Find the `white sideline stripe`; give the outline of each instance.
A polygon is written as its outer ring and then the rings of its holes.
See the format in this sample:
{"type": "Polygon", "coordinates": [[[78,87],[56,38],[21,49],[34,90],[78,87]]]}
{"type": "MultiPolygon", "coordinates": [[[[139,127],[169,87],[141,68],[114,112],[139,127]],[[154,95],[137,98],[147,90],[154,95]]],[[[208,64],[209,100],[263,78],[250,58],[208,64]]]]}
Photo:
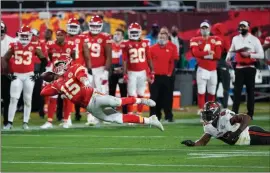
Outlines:
{"type": "Polygon", "coordinates": [[[192,156],[197,156],[195,157],[189,157],[189,159],[193,159],[202,158],[202,159],[207,158],[217,158],[234,157],[241,157],[246,156],[250,157],[250,156],[254,157],[258,156],[256,157],[269,157],[270,153],[270,152],[258,152],[254,151],[256,152],[216,152],[200,153],[190,153],[187,155],[192,156]]]}
{"type": "MultiPolygon", "coordinates": [[[[90,151],[90,149],[105,150],[131,150],[146,151],[144,150],[152,151],[170,151],[184,151],[191,152],[189,151],[202,152],[221,153],[226,153],[230,154],[246,152],[244,153],[255,153],[255,152],[250,152],[250,150],[216,150],[213,152],[213,150],[205,150],[187,149],[169,148],[170,149],[164,148],[91,148],[86,146],[84,147],[79,147],[82,148],[88,148],[90,151]]],[[[67,149],[78,148],[76,147],[57,147],[39,146],[25,146],[27,147],[21,146],[2,146],[2,148],[20,149],[67,149]]],[[[265,153],[268,152],[268,155],[270,155],[270,152],[267,151],[262,151],[258,153],[265,153]]],[[[196,155],[195,152],[194,155],[196,155]]],[[[199,154],[198,152],[197,154],[199,154]]],[[[256,152],[257,153],[259,152],[256,152]]]]}
{"type": "Polygon", "coordinates": [[[114,163],[98,162],[94,163],[84,162],[35,162],[17,161],[2,161],[2,163],[9,164],[42,164],[61,165],[105,165],[124,166],[136,166],[155,167],[202,167],[217,168],[215,167],[224,168],[241,168],[246,167],[244,168],[259,169],[263,169],[270,168],[270,167],[264,166],[242,166],[216,165],[194,165],[176,164],[178,165],[172,164],[168,165],[164,164],[141,164],[123,163],[114,163]]]}

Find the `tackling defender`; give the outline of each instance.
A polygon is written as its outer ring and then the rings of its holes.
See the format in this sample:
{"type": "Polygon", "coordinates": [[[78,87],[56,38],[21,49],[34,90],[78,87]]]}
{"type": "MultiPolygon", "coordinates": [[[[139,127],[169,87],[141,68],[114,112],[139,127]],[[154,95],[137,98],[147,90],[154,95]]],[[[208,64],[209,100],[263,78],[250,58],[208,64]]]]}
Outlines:
{"type": "Polygon", "coordinates": [[[200,139],[195,142],[188,140],[182,141],[181,144],[185,144],[187,146],[205,146],[210,140],[212,136],[223,141],[224,142],[231,145],[270,145],[270,132],[266,131],[260,127],[256,126],[247,126],[250,120],[250,116],[243,114],[239,114],[235,115],[235,113],[227,109],[221,110],[220,105],[216,102],[211,102],[206,103],[202,112],[201,113],[202,118],[204,122],[204,135],[200,139]]]}
{"type": "Polygon", "coordinates": [[[97,118],[107,122],[126,123],[130,123],[149,124],[155,126],[161,130],[164,131],[162,124],[158,120],[156,116],[154,115],[149,118],[139,116],[132,114],[123,114],[116,111],[111,107],[117,107],[129,104],[142,104],[147,105],[152,107],[155,106],[155,102],[150,99],[136,98],[132,97],[128,98],[119,98],[104,94],[100,93],[95,89],[91,87],[91,82],[89,78],[85,68],[78,64],[71,64],[71,61],[63,61],[57,64],[59,70],[62,69],[63,74],[61,76],[51,72],[44,73],[42,76],[44,80],[48,82],[54,81],[42,89],[41,94],[43,96],[50,96],[60,94],[70,100],[75,104],[79,105],[84,108],[85,108],[97,118]]]}

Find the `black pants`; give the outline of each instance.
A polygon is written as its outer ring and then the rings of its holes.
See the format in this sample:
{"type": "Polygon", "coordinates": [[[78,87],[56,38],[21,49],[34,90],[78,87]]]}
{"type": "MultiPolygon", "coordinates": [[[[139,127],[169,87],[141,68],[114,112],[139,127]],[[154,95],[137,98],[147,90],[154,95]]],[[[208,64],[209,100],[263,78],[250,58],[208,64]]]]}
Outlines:
{"type": "Polygon", "coordinates": [[[174,88],[175,78],[175,74],[173,74],[170,78],[170,103],[169,110],[169,114],[166,115],[165,113],[165,120],[173,120],[172,107],[173,109],[173,96],[174,88]]]}
{"type": "MultiPolygon", "coordinates": [[[[119,85],[120,93],[121,97],[127,97],[127,84],[125,83],[118,83],[119,79],[123,77],[123,75],[119,74],[112,74],[109,78],[109,95],[115,96],[117,85],[117,84],[119,85]]],[[[127,114],[128,110],[127,112],[127,107],[126,105],[122,107],[122,110],[123,114],[127,114]]]]}
{"type": "Polygon", "coordinates": [[[230,87],[230,77],[229,68],[226,66],[222,66],[218,68],[217,69],[217,73],[218,77],[217,88],[218,89],[219,84],[221,81],[223,88],[223,95],[222,104],[223,108],[227,108],[228,106],[229,91],[230,87]]]}
{"type": "Polygon", "coordinates": [[[163,108],[165,115],[165,117],[169,119],[167,120],[171,120],[173,118],[171,104],[172,106],[170,99],[171,101],[171,78],[165,75],[155,75],[155,79],[154,83],[150,85],[150,98],[156,102],[156,107],[151,107],[150,110],[150,116],[152,115],[156,115],[160,121],[161,118],[161,111],[163,108]]]}
{"type": "Polygon", "coordinates": [[[251,67],[248,67],[244,68],[236,68],[235,73],[234,95],[234,101],[232,109],[236,114],[238,114],[241,98],[241,94],[244,83],[246,85],[247,99],[247,110],[248,110],[247,114],[251,117],[253,117],[254,111],[254,97],[255,81],[256,69],[251,67]]]}
{"type": "Polygon", "coordinates": [[[250,145],[270,145],[270,132],[266,131],[260,127],[258,126],[250,126],[249,129],[250,139],[251,137],[250,145]]]}
{"type": "Polygon", "coordinates": [[[9,78],[5,75],[1,75],[1,97],[3,100],[3,123],[5,126],[8,122],[8,111],[10,100],[10,84],[11,82],[9,78]]]}
{"type": "Polygon", "coordinates": [[[60,122],[63,118],[63,100],[60,96],[59,94],[57,101],[57,118],[60,122]]]}

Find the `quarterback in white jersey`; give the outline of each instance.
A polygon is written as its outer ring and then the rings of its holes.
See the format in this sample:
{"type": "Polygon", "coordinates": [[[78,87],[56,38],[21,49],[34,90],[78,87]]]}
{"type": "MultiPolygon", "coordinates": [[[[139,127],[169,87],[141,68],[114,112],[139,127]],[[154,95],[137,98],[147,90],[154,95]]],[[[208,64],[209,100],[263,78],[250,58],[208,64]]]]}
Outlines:
{"type": "Polygon", "coordinates": [[[233,145],[270,145],[270,132],[266,131],[260,127],[256,126],[248,126],[251,119],[250,116],[243,114],[239,114],[237,115],[233,112],[227,109],[221,110],[220,105],[216,102],[213,101],[205,103],[203,111],[201,113],[202,119],[204,122],[204,135],[200,139],[195,142],[188,140],[182,141],[182,144],[189,146],[205,146],[209,142],[212,137],[219,139],[228,144],[233,145]]]}

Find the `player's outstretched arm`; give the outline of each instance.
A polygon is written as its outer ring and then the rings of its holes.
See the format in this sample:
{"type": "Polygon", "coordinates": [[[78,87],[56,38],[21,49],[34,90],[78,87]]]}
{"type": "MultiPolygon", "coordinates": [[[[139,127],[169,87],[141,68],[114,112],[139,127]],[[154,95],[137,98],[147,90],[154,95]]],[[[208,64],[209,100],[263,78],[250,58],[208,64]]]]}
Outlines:
{"type": "Polygon", "coordinates": [[[89,72],[92,67],[90,55],[87,43],[84,43],[83,46],[83,53],[84,59],[86,66],[87,69],[89,72]]]}
{"type": "Polygon", "coordinates": [[[40,58],[41,62],[40,69],[39,68],[40,73],[44,72],[46,68],[47,63],[48,63],[47,59],[42,52],[41,49],[36,49],[36,55],[40,58]]]}
{"type": "Polygon", "coordinates": [[[105,66],[105,70],[109,71],[111,66],[112,60],[112,45],[108,43],[107,43],[105,47],[106,62],[105,66]]]}
{"type": "Polygon", "coordinates": [[[51,96],[58,95],[59,94],[57,90],[50,84],[46,86],[42,89],[42,90],[40,94],[42,96],[51,96]]]}
{"type": "Polygon", "coordinates": [[[250,116],[249,116],[245,114],[240,114],[233,116],[230,120],[231,125],[233,125],[236,123],[239,123],[240,125],[238,129],[234,132],[232,132],[228,134],[227,140],[232,142],[233,145],[236,141],[237,141],[240,134],[245,130],[249,123],[251,119],[250,116]]]}
{"type": "Polygon", "coordinates": [[[194,142],[190,140],[186,140],[181,142],[181,144],[183,144],[187,146],[203,146],[207,145],[207,144],[210,140],[211,139],[211,135],[206,133],[200,138],[200,139],[195,142],[194,142]]]}

